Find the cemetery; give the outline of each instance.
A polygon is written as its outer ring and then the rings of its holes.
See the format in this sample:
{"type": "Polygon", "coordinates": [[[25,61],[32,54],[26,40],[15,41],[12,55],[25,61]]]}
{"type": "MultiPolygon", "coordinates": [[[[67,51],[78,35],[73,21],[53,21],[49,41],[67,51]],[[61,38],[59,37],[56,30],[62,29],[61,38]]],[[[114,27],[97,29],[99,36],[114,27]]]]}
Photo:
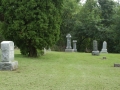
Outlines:
{"type": "Polygon", "coordinates": [[[120,67],[119,61],[120,55],[118,54],[111,54],[107,52],[106,53],[107,46],[102,45],[105,48],[102,48],[104,52],[103,53],[98,51],[97,46],[97,41],[93,39],[93,51],[90,53],[83,53],[77,52],[76,42],[78,42],[75,40],[73,41],[73,50],[71,45],[66,39],[67,43],[66,48],[64,52],[58,52],[47,50],[44,47],[45,54],[42,56],[38,58],[29,58],[24,56],[20,54],[20,50],[19,49],[15,49],[13,48],[14,44],[12,41],[5,41],[1,42],[1,53],[2,51],[0,66],[0,73],[1,77],[0,78],[1,84],[0,84],[2,89],[3,88],[6,90],[12,89],[13,90],[22,90],[20,89],[29,90],[33,90],[31,89],[38,90],[40,89],[45,90],[52,89],[59,90],[57,89],[66,90],[74,89],[83,90],[89,89],[92,90],[112,90],[116,89],[117,90],[120,88],[120,84],[119,79],[120,71],[119,73],[120,67]],[[17,60],[18,61],[14,61],[14,54],[15,56],[15,60],[17,60]],[[18,63],[19,61],[19,65],[18,67],[18,63]],[[6,65],[4,64],[7,63],[6,65]]]}
{"type": "Polygon", "coordinates": [[[120,84],[119,79],[120,71],[119,73],[120,68],[118,67],[114,67],[114,63],[120,62],[119,61],[120,55],[118,54],[108,54],[104,55],[108,58],[106,60],[102,60],[100,59],[104,56],[103,54],[98,56],[93,56],[89,53],[76,53],[56,52],[52,51],[50,52],[46,52],[46,55],[43,56],[38,58],[28,58],[21,55],[19,49],[16,49],[15,52],[15,57],[19,64],[18,68],[14,71],[0,71],[0,87],[5,89],[6,90],[12,89],[13,90],[22,90],[20,89],[29,90],[33,90],[31,89],[37,90],[41,89],[46,90],[51,89],[60,90],[58,89],[65,90],[75,89],[82,90],[88,89],[97,90],[95,89],[100,90],[115,90],[113,89],[119,90],[120,86],[118,85],[120,84]]]}
{"type": "Polygon", "coordinates": [[[120,90],[120,0],[43,0],[17,0],[1,0],[0,3],[0,89],[3,90],[120,90]]]}

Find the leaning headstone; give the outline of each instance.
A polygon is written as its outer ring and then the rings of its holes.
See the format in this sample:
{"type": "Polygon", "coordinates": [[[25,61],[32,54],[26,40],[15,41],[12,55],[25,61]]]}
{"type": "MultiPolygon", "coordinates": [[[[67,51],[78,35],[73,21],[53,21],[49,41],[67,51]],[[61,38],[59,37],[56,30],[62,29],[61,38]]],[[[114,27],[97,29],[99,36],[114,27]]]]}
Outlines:
{"type": "Polygon", "coordinates": [[[76,46],[77,40],[73,40],[73,46],[74,52],[77,52],[76,46]]]}
{"type": "Polygon", "coordinates": [[[16,70],[14,69],[18,68],[18,61],[14,61],[14,43],[11,41],[2,41],[1,44],[1,59],[0,66],[0,70],[16,70]]]}
{"type": "Polygon", "coordinates": [[[105,41],[103,42],[103,46],[101,52],[102,53],[108,53],[107,50],[107,42],[105,41]]]}
{"type": "Polygon", "coordinates": [[[96,40],[93,40],[93,48],[92,55],[99,55],[98,47],[97,42],[96,40]]]}
{"type": "Polygon", "coordinates": [[[74,50],[73,48],[72,50],[71,43],[71,35],[69,34],[68,33],[66,37],[67,39],[67,45],[65,51],[66,52],[73,52],[74,50]]]}

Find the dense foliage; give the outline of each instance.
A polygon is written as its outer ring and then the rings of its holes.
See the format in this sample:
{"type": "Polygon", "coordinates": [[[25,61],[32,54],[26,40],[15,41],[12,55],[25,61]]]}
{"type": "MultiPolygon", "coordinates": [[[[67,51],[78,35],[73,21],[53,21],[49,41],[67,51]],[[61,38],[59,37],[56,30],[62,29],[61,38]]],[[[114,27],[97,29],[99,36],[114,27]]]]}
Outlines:
{"type": "Polygon", "coordinates": [[[23,55],[27,55],[31,57],[35,57],[38,56],[37,49],[41,50],[45,47],[48,47],[53,45],[59,38],[60,29],[61,17],[60,13],[61,13],[62,0],[24,0],[20,1],[22,0],[0,0],[1,4],[0,11],[1,15],[5,16],[4,17],[4,20],[0,20],[3,22],[1,32],[2,30],[2,34],[5,36],[6,40],[11,40],[20,48],[21,52],[23,55]]]}
{"type": "MultiPolygon", "coordinates": [[[[86,3],[82,4],[81,5],[78,1],[76,5],[75,2],[75,0],[71,0],[68,2],[66,2],[67,8],[68,10],[66,11],[70,11],[72,7],[72,10],[68,16],[66,13],[66,18],[63,17],[63,21],[67,21],[65,25],[65,22],[62,22],[62,26],[61,32],[65,31],[64,32],[64,34],[60,33],[65,36],[61,38],[64,38],[65,41],[66,39],[65,35],[68,33],[69,33],[72,35],[72,39],[76,39],[78,41],[77,43],[77,47],[78,51],[82,51],[91,52],[92,50],[92,42],[95,38],[98,42],[99,50],[101,50],[103,41],[107,41],[108,45],[108,51],[111,52],[120,52],[120,46],[119,31],[120,33],[119,27],[120,22],[119,20],[120,16],[119,12],[120,8],[120,4],[116,2],[113,0],[86,0],[86,3]],[[73,6],[71,6],[67,5],[68,3],[69,4],[71,3],[72,4],[70,5],[75,4],[73,5],[79,8],[73,8],[73,6]],[[68,17],[70,16],[71,18],[68,17]],[[65,26],[66,24],[66,28],[65,26]]],[[[64,44],[66,45],[66,40],[64,44]]],[[[66,12],[64,9],[63,12],[66,12]]],[[[60,43],[59,41],[58,43],[60,43]]]]}
{"type": "Polygon", "coordinates": [[[75,39],[77,40],[77,47],[78,51],[92,52],[92,42],[95,38],[98,42],[99,50],[101,50],[103,41],[107,41],[108,45],[108,52],[113,52],[117,53],[120,52],[120,41],[119,37],[120,31],[120,3],[118,3],[113,0],[87,0],[85,1],[87,2],[83,4],[79,2],[82,0],[38,0],[40,1],[33,0],[27,1],[29,0],[20,1],[22,0],[16,0],[18,1],[12,0],[11,1],[5,0],[0,0],[0,27],[2,27],[2,29],[0,29],[0,35],[1,37],[6,39],[7,40],[13,40],[17,46],[21,49],[21,53],[24,55],[32,56],[36,56],[38,55],[37,50],[41,50],[45,47],[53,46],[54,44],[54,50],[65,50],[66,46],[66,36],[69,32],[72,36],[72,40],[75,39]],[[56,44],[54,42],[58,41],[56,44]]]}
{"type": "Polygon", "coordinates": [[[66,35],[73,30],[75,24],[74,21],[75,21],[74,16],[77,12],[78,9],[79,11],[79,7],[78,4],[79,0],[64,0],[63,2],[62,17],[62,21],[60,29],[61,33],[60,31],[60,38],[57,44],[55,45],[58,47],[57,50],[64,50],[66,47],[66,35]]]}

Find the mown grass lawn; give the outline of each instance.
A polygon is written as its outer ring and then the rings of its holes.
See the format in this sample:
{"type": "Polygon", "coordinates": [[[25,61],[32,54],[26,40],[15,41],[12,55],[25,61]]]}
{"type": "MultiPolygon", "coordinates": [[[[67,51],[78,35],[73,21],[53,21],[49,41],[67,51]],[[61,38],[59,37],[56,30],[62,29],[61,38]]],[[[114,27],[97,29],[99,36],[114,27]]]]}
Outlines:
{"type": "Polygon", "coordinates": [[[16,59],[19,63],[19,66],[17,70],[15,71],[0,71],[0,86],[1,90],[120,90],[120,67],[114,67],[114,63],[120,63],[120,54],[102,54],[99,56],[92,56],[91,53],[76,53],[56,52],[47,52],[47,54],[41,57],[37,58],[28,58],[21,55],[20,54],[19,50],[15,50],[15,61],[16,59]],[[106,56],[107,59],[105,60],[102,59],[103,56],[106,56]]]}

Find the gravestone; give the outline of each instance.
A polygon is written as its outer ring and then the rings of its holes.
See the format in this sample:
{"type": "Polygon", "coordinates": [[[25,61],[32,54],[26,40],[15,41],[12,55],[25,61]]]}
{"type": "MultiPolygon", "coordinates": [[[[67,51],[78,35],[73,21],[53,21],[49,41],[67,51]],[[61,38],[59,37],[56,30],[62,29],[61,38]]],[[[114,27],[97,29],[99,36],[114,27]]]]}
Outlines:
{"type": "Polygon", "coordinates": [[[101,58],[104,60],[108,59],[104,56],[101,58]]]}
{"type": "Polygon", "coordinates": [[[49,46],[48,51],[51,51],[51,48],[49,46]]]}
{"type": "Polygon", "coordinates": [[[44,48],[43,53],[44,51],[44,56],[46,53],[46,48],[44,48]]]}
{"type": "Polygon", "coordinates": [[[103,46],[101,52],[102,53],[108,53],[107,50],[107,42],[105,41],[103,42],[103,46]]]}
{"type": "Polygon", "coordinates": [[[73,40],[73,46],[74,52],[77,52],[76,46],[77,40],[73,40]]]}
{"type": "Polygon", "coordinates": [[[97,42],[96,40],[93,40],[93,48],[92,55],[99,55],[98,47],[97,42]]]}
{"type": "Polygon", "coordinates": [[[120,63],[116,63],[115,62],[114,67],[120,67],[120,63]]]}
{"type": "Polygon", "coordinates": [[[66,52],[73,52],[74,50],[73,48],[72,50],[71,43],[71,35],[69,34],[66,35],[67,41],[67,45],[65,51],[66,52]]]}
{"type": "Polygon", "coordinates": [[[11,41],[2,41],[1,44],[1,59],[0,66],[0,70],[15,70],[18,66],[18,61],[14,61],[14,43],[11,41]]]}

